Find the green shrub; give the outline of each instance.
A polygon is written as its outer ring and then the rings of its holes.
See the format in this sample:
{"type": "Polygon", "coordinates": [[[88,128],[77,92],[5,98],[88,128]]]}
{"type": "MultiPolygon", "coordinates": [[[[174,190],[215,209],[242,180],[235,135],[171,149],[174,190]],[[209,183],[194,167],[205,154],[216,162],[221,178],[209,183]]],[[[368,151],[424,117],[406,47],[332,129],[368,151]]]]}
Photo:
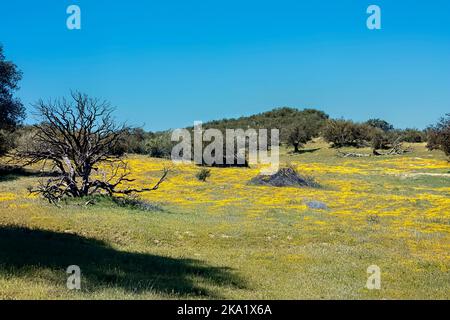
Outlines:
{"type": "Polygon", "coordinates": [[[146,132],[140,128],[125,128],[122,132],[119,140],[111,154],[119,155],[126,154],[124,153],[144,154],[146,153],[145,144],[145,139],[151,134],[146,132]]]}
{"type": "Polygon", "coordinates": [[[323,130],[322,136],[327,142],[332,143],[332,146],[338,148],[347,146],[360,147],[367,146],[369,141],[371,141],[371,134],[374,128],[366,124],[361,124],[348,120],[340,120],[329,120],[325,126],[323,130]]]}
{"type": "Polygon", "coordinates": [[[203,168],[196,174],[196,177],[199,181],[206,182],[207,178],[209,178],[211,175],[211,170],[203,168]]]}
{"type": "Polygon", "coordinates": [[[401,139],[403,142],[414,143],[418,143],[425,142],[427,141],[427,137],[425,132],[421,130],[408,128],[400,131],[401,139]]]}
{"type": "Polygon", "coordinates": [[[367,222],[371,224],[379,224],[380,222],[380,217],[376,214],[369,214],[366,218],[367,222]]]}
{"type": "Polygon", "coordinates": [[[397,142],[403,141],[401,132],[398,130],[383,131],[382,129],[378,128],[373,128],[369,133],[371,147],[375,150],[382,149],[389,149],[393,147],[397,142]]]}
{"type": "Polygon", "coordinates": [[[0,156],[5,154],[6,153],[11,149],[15,147],[16,141],[16,134],[12,132],[5,130],[0,130],[0,156]]]}
{"type": "Polygon", "coordinates": [[[294,147],[294,152],[300,152],[299,148],[302,148],[307,142],[311,140],[314,134],[314,127],[313,127],[306,121],[300,121],[300,122],[296,124],[292,127],[289,129],[289,133],[287,138],[287,142],[292,146],[294,147]]]}
{"type": "Polygon", "coordinates": [[[148,153],[151,157],[160,158],[170,158],[173,146],[173,142],[171,140],[171,136],[170,132],[165,132],[156,134],[151,138],[147,139],[145,146],[147,155],[148,153]]]}
{"type": "Polygon", "coordinates": [[[429,127],[427,131],[428,139],[428,144],[427,146],[430,151],[435,149],[443,151],[446,155],[450,157],[450,114],[447,114],[445,117],[441,118],[439,122],[435,125],[429,127]]]}

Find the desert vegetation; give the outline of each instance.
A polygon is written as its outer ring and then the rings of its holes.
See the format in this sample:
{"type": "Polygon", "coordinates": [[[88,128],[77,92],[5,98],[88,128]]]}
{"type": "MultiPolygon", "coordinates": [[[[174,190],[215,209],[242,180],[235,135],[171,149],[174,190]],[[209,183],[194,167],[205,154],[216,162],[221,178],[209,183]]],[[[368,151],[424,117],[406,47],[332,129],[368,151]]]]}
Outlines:
{"type": "Polygon", "coordinates": [[[283,107],[251,116],[207,122],[202,127],[222,130],[240,128],[280,129],[281,167],[274,175],[260,175],[266,165],[223,166],[182,163],[175,166],[169,158],[173,144],[170,131],[148,132],[140,128],[131,128],[114,118],[114,110],[108,102],[74,91],[69,97],[37,101],[32,110],[39,118],[34,125],[23,125],[24,107],[14,95],[21,77],[18,67],[5,59],[0,49],[0,299],[177,299],[181,298],[228,299],[368,299],[425,298],[448,299],[450,290],[449,272],[450,262],[449,114],[425,130],[399,129],[382,119],[370,119],[364,122],[332,118],[320,110],[283,107]],[[82,290],[69,291],[66,286],[66,267],[78,264],[82,271],[82,290]],[[382,271],[382,290],[369,290],[365,287],[369,265],[378,265],[382,271]]]}

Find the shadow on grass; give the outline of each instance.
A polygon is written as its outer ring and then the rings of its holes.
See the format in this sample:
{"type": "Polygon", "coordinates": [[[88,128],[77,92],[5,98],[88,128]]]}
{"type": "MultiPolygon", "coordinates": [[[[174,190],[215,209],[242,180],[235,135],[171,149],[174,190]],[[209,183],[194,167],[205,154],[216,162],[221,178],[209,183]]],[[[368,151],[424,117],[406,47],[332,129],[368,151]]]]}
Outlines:
{"type": "Polygon", "coordinates": [[[132,210],[151,212],[160,212],[164,211],[161,205],[155,203],[151,203],[136,197],[128,196],[122,197],[105,195],[99,194],[84,197],[76,198],[69,197],[63,198],[60,204],[71,205],[76,205],[85,207],[92,206],[99,206],[103,208],[118,208],[116,207],[132,210]]]}
{"type": "Polygon", "coordinates": [[[296,151],[291,151],[290,154],[297,155],[309,153],[313,153],[317,151],[321,150],[321,148],[312,148],[310,149],[300,149],[299,151],[295,152],[296,151]]]}
{"type": "Polygon", "coordinates": [[[13,181],[18,179],[22,177],[47,177],[56,176],[57,174],[58,173],[52,172],[43,172],[28,170],[21,167],[13,166],[0,166],[0,182],[13,181]]]}
{"type": "Polygon", "coordinates": [[[115,288],[134,293],[142,293],[147,292],[167,294],[174,298],[185,296],[211,298],[222,298],[204,289],[204,285],[223,286],[244,288],[243,281],[232,274],[230,268],[224,268],[209,266],[198,260],[172,258],[148,254],[123,252],[115,250],[102,241],[91,239],[76,235],[49,231],[27,229],[22,227],[0,227],[0,273],[22,277],[29,276],[42,269],[51,269],[51,280],[58,286],[65,285],[68,276],[65,271],[69,265],[79,265],[82,275],[82,291],[94,292],[103,288],[115,288]]]}

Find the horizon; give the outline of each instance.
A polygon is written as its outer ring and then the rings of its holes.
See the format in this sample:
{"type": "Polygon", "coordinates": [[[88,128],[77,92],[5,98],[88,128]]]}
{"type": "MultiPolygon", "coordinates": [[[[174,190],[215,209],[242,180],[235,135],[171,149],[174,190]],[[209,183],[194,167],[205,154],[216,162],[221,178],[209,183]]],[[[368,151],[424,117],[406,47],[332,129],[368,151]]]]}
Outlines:
{"type": "MultiPolygon", "coordinates": [[[[176,128],[175,127],[156,130],[147,129],[145,126],[129,126],[129,128],[134,129],[142,129],[147,132],[155,133],[175,130],[178,129],[190,128],[193,127],[195,122],[200,122],[203,124],[207,124],[213,121],[232,120],[236,120],[240,118],[247,118],[256,115],[260,115],[272,111],[285,108],[294,109],[301,111],[307,109],[311,109],[324,112],[333,120],[349,120],[358,123],[362,123],[366,122],[370,120],[385,120],[387,119],[373,118],[369,118],[359,121],[355,121],[354,119],[341,117],[335,118],[330,116],[325,110],[305,107],[306,108],[300,108],[288,106],[278,106],[270,109],[255,113],[249,114],[245,114],[236,116],[232,116],[223,118],[217,118],[206,120],[194,120],[192,123],[176,128]]],[[[429,127],[435,125],[435,123],[431,123],[423,128],[413,127],[415,126],[398,127],[393,124],[389,122],[388,123],[393,125],[395,130],[415,129],[419,130],[424,131],[429,127]]],[[[28,116],[23,123],[24,126],[39,124],[35,121],[30,121],[32,117],[30,114],[33,113],[31,109],[27,109],[28,116]]],[[[439,120],[443,117],[449,113],[446,113],[436,120],[435,122],[439,120]]],[[[127,123],[127,118],[123,122],[127,123]]],[[[113,107],[114,111],[118,109],[113,107]]]]}
{"type": "Polygon", "coordinates": [[[116,108],[116,117],[148,131],[158,131],[185,127],[197,120],[206,121],[234,118],[266,112],[278,107],[311,108],[324,111],[332,118],[342,118],[360,122],[373,118],[386,120],[397,128],[426,128],[450,111],[450,30],[446,25],[446,14],[450,9],[449,1],[436,0],[426,6],[408,1],[361,1],[357,3],[353,1],[310,3],[288,0],[278,2],[276,7],[265,1],[241,3],[237,1],[210,3],[204,1],[153,3],[137,0],[131,3],[99,1],[62,1],[58,3],[48,0],[37,3],[24,1],[4,4],[0,17],[0,38],[6,58],[17,64],[24,76],[17,94],[27,109],[27,124],[32,123],[30,104],[38,100],[68,96],[71,90],[77,90],[111,102],[116,108]],[[68,30],[66,26],[66,9],[71,3],[81,7],[82,30],[68,30]],[[371,4],[379,4],[382,14],[382,30],[368,30],[366,26],[367,8],[371,4]],[[25,3],[29,10],[22,10],[25,3]]]}

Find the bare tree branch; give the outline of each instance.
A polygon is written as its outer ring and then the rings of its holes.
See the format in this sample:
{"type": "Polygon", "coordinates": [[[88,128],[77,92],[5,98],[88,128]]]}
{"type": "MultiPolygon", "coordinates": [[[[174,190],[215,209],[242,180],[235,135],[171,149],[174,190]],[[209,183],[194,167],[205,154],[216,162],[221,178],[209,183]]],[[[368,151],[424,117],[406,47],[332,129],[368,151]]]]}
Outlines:
{"type": "Polygon", "coordinates": [[[117,152],[122,136],[127,129],[125,125],[117,125],[112,117],[113,109],[108,102],[99,100],[77,92],[72,92],[70,100],[64,99],[44,101],[40,100],[35,104],[36,114],[41,121],[34,129],[34,134],[28,143],[18,149],[11,154],[13,160],[24,165],[29,165],[39,163],[51,163],[59,172],[58,178],[40,182],[38,187],[29,191],[41,193],[50,203],[56,203],[64,197],[82,197],[97,193],[116,194],[129,194],[156,190],[167,177],[169,170],[165,169],[161,178],[153,187],[138,189],[117,189],[123,182],[132,182],[128,165],[123,160],[123,155],[117,152]],[[109,172],[104,171],[101,179],[97,179],[99,168],[103,167],[109,167],[109,172]]]}

